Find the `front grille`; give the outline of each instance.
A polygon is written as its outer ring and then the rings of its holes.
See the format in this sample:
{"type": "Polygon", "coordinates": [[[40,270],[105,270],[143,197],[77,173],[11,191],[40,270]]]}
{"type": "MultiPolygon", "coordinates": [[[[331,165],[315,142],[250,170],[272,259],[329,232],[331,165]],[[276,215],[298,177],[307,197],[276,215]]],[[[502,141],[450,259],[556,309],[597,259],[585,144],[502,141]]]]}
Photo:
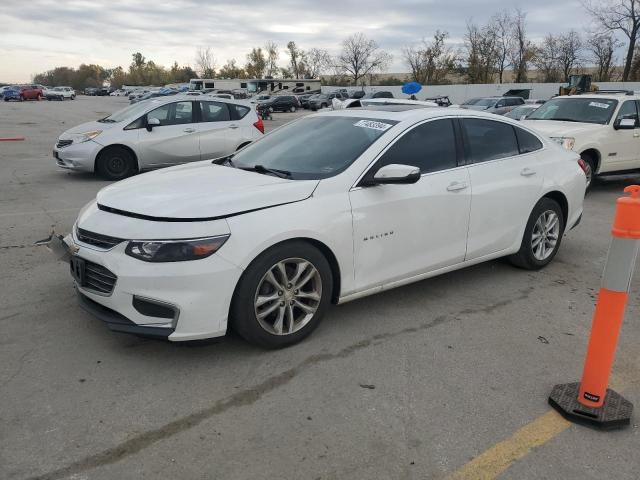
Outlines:
{"type": "Polygon", "coordinates": [[[71,140],[58,140],[56,147],[59,148],[65,147],[72,144],[73,141],[71,140]]]}
{"type": "Polygon", "coordinates": [[[89,289],[105,294],[111,294],[115,286],[117,279],[116,275],[106,268],[98,264],[85,260],[85,269],[83,286],[89,289]]]}
{"type": "Polygon", "coordinates": [[[77,239],[81,242],[96,246],[100,248],[108,249],[112,248],[120,243],[124,242],[124,239],[113,237],[92,232],[79,228],[77,228],[76,233],[77,239]]]}

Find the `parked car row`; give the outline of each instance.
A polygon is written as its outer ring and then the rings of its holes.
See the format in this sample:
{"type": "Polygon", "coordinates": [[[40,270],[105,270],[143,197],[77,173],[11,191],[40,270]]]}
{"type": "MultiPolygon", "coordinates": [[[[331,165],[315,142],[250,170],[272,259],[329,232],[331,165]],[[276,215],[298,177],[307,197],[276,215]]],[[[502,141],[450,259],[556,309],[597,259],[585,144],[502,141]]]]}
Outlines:
{"type": "Polygon", "coordinates": [[[44,87],[40,85],[17,85],[6,87],[2,92],[2,96],[5,102],[11,101],[40,100],[44,98],[44,87]]]}

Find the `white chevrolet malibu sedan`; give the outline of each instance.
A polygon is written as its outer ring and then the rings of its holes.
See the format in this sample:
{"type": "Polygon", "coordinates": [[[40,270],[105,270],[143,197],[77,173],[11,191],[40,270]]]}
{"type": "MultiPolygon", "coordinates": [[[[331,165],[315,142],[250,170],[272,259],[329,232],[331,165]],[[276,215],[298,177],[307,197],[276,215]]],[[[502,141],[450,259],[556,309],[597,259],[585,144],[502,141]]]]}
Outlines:
{"type": "Polygon", "coordinates": [[[72,233],[64,240],[72,253],[70,265],[82,305],[115,330],[183,341],[223,336],[230,325],[248,341],[267,347],[282,347],[300,341],[316,328],[331,303],[344,302],[499,257],[507,257],[520,268],[539,269],[553,260],[565,231],[575,226],[581,218],[586,179],[579,157],[515,121],[479,112],[405,105],[343,110],[309,116],[284,126],[233,155],[214,161],[199,162],[152,172],[107,186],[80,213],[72,233]]]}
{"type": "Polygon", "coordinates": [[[220,98],[195,98],[183,94],[153,99],[134,104],[97,121],[85,123],[66,131],[59,137],[53,150],[53,154],[58,166],[62,168],[96,173],[109,180],[120,180],[141,171],[214,158],[227,155],[262,137],[264,133],[263,121],[258,117],[252,105],[247,102],[220,98]]]}

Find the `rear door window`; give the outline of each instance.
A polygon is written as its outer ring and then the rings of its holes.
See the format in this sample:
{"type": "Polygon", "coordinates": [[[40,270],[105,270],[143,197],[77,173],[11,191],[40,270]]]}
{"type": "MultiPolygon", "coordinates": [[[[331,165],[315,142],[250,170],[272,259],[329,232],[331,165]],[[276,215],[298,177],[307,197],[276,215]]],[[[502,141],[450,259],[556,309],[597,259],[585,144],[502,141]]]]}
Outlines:
{"type": "Polygon", "coordinates": [[[230,114],[226,103],[220,102],[208,101],[200,102],[201,110],[201,122],[213,122],[230,121],[230,114]]]}
{"type": "Polygon", "coordinates": [[[465,142],[467,157],[471,163],[479,163],[513,156],[519,154],[519,147],[513,127],[509,124],[490,120],[471,118],[466,118],[462,121],[465,138],[465,142]]]}

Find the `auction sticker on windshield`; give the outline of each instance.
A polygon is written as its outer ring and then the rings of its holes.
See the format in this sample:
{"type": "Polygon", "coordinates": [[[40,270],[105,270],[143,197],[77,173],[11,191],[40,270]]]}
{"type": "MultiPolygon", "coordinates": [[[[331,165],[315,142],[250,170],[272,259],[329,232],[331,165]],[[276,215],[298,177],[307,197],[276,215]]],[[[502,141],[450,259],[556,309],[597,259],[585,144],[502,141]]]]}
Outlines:
{"type": "Polygon", "coordinates": [[[605,103],[595,102],[590,102],[589,105],[590,106],[596,107],[604,109],[608,109],[610,105],[605,103]]]}
{"type": "Polygon", "coordinates": [[[354,126],[373,129],[377,130],[384,131],[388,129],[394,125],[381,122],[374,121],[370,120],[361,120],[354,124],[354,126]]]}

